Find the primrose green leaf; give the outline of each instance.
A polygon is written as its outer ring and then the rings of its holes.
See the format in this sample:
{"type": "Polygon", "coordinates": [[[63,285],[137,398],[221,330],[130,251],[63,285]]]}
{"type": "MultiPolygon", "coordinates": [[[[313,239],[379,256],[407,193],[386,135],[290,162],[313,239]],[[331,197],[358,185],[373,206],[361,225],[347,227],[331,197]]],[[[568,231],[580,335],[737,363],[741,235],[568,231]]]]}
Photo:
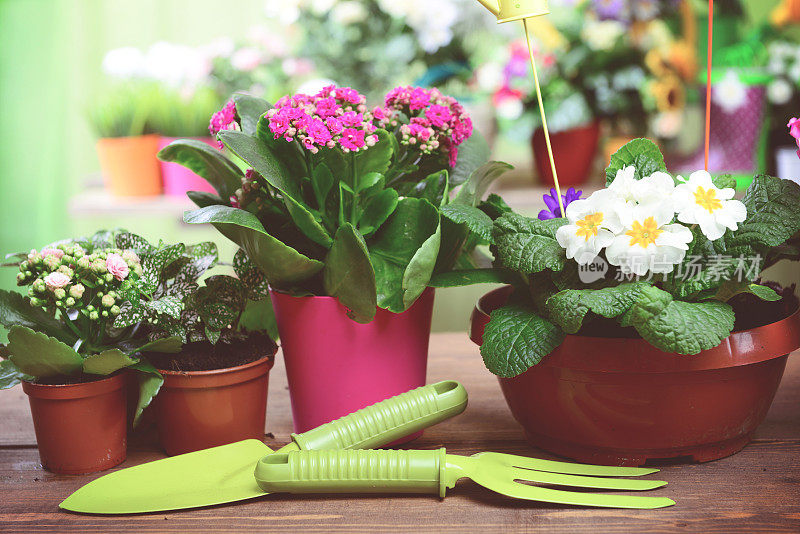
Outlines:
{"type": "Polygon", "coordinates": [[[722,284],[714,295],[714,299],[719,301],[726,302],[735,296],[744,293],[752,294],[764,301],[776,301],[781,300],[782,296],[769,287],[744,281],[730,280],[722,284]]]}
{"type": "Polygon", "coordinates": [[[511,212],[512,210],[501,197],[495,194],[490,194],[485,201],[481,202],[478,206],[478,208],[485,212],[492,220],[496,219],[507,213],[511,212]]]}
{"type": "Polygon", "coordinates": [[[640,179],[649,176],[658,171],[666,172],[667,168],[662,154],[657,144],[648,139],[641,138],[632,140],[623,146],[615,153],[611,157],[610,163],[606,170],[606,185],[611,184],[616,177],[618,171],[628,166],[633,166],[636,168],[635,179],[640,179]]]}
{"type": "Polygon", "coordinates": [[[30,380],[34,378],[21,372],[20,372],[10,360],[0,360],[0,390],[8,389],[18,384],[23,381],[30,380]]]}
{"type": "Polygon", "coordinates": [[[8,329],[15,325],[27,327],[35,331],[40,332],[59,340],[71,346],[77,341],[77,337],[63,324],[41,308],[31,306],[29,299],[14,291],[0,290],[0,325],[8,329]]]}
{"type": "Polygon", "coordinates": [[[564,338],[564,333],[555,325],[537,314],[531,307],[521,304],[510,304],[493,311],[483,333],[483,342],[480,349],[486,367],[494,374],[501,377],[511,377],[519,375],[538,363],[560,345],[564,338]]]}
{"type": "Polygon", "coordinates": [[[467,204],[458,204],[454,203],[441,208],[441,212],[445,217],[458,224],[465,224],[470,230],[478,235],[483,239],[492,243],[492,236],[493,220],[485,213],[477,208],[467,204]]]}
{"type": "Polygon", "coordinates": [[[10,359],[21,373],[36,377],[43,377],[61,375],[70,375],[80,371],[82,363],[82,357],[69,346],[55,338],[20,325],[14,325],[9,329],[8,336],[9,342],[7,346],[10,353],[10,359]]]}
{"type": "Polygon", "coordinates": [[[128,367],[136,363],[138,360],[132,358],[118,349],[114,348],[95,354],[89,356],[83,360],[83,371],[89,374],[104,375],[108,375],[120,369],[128,367]]]}
{"type": "Polygon", "coordinates": [[[742,246],[752,247],[763,254],[767,248],[781,245],[800,230],[800,185],[789,180],[784,180],[764,175],[757,175],[742,200],[747,209],[747,218],[733,235],[725,238],[728,249],[742,246]]]}
{"type": "Polygon", "coordinates": [[[245,94],[239,93],[233,95],[233,99],[236,107],[236,113],[240,120],[240,124],[243,132],[252,136],[256,135],[258,122],[261,117],[269,109],[273,107],[270,103],[260,98],[245,94]]]}
{"type": "Polygon", "coordinates": [[[504,269],[492,268],[485,268],[481,269],[455,270],[432,275],[429,285],[436,288],[441,288],[456,287],[487,283],[500,284],[508,284],[514,282],[514,274],[504,269]]]}
{"type": "Polygon", "coordinates": [[[716,176],[712,178],[712,182],[716,187],[721,189],[734,188],[736,187],[736,179],[732,175],[728,174],[722,174],[716,176]]]}
{"type": "Polygon", "coordinates": [[[154,366],[145,360],[142,360],[129,367],[138,371],[139,395],[133,423],[134,427],[138,424],[143,410],[149,406],[152,400],[158,393],[164,381],[163,377],[154,366]]]}
{"type": "Polygon", "coordinates": [[[493,229],[493,235],[495,255],[499,264],[506,268],[526,274],[532,274],[547,269],[556,272],[561,271],[564,267],[566,260],[565,250],[559,245],[555,238],[556,231],[561,225],[566,224],[565,219],[554,219],[543,221],[526,217],[513,213],[508,213],[495,221],[493,229]]]}
{"type": "Polygon", "coordinates": [[[235,242],[241,246],[258,268],[262,270],[270,282],[276,284],[289,284],[309,278],[322,269],[323,263],[307,257],[268,234],[256,216],[247,211],[226,206],[208,206],[208,207],[184,213],[184,221],[188,223],[215,223],[232,227],[236,237],[235,242]]]}
{"type": "Polygon", "coordinates": [[[370,322],[376,313],[377,300],[375,274],[370,259],[367,247],[363,239],[353,226],[346,223],[337,230],[333,243],[325,260],[325,266],[322,272],[323,278],[323,284],[326,294],[338,298],[341,304],[349,309],[351,318],[358,322],[365,323],[370,322]]]}
{"type": "Polygon", "coordinates": [[[589,289],[567,289],[554,294],[546,301],[545,306],[548,317],[562,328],[567,334],[573,334],[579,331],[586,315],[589,311],[607,318],[617,317],[627,311],[637,299],[641,290],[650,285],[646,282],[632,282],[595,290],[589,289]]]}
{"type": "Polygon", "coordinates": [[[641,336],[651,344],[664,352],[691,355],[696,354],[703,350],[714,348],[730,335],[734,325],[734,311],[728,304],[717,301],[693,302],[675,301],[669,293],[652,286],[642,289],[637,300],[626,314],[623,323],[634,326],[641,336]]]}
{"type": "Polygon", "coordinates": [[[369,236],[379,229],[382,224],[386,221],[396,208],[399,200],[397,191],[393,189],[385,189],[370,196],[366,202],[363,213],[358,223],[358,228],[361,234],[365,236],[369,236]]]}
{"type": "Polygon", "coordinates": [[[177,163],[187,168],[202,177],[212,185],[222,199],[227,199],[240,187],[243,174],[239,167],[217,150],[200,141],[192,139],[180,139],[169,144],[158,153],[158,158],[164,161],[177,163]]]}
{"type": "Polygon", "coordinates": [[[468,181],[461,186],[451,204],[462,204],[472,206],[476,206],[481,200],[490,186],[496,179],[509,170],[515,168],[511,165],[503,162],[491,161],[482,165],[473,171],[469,177],[468,181]]]}
{"type": "Polygon", "coordinates": [[[462,143],[458,148],[458,154],[456,164],[449,174],[449,182],[451,189],[467,181],[475,170],[489,160],[491,153],[488,143],[482,135],[475,129],[471,136],[462,143]]]}

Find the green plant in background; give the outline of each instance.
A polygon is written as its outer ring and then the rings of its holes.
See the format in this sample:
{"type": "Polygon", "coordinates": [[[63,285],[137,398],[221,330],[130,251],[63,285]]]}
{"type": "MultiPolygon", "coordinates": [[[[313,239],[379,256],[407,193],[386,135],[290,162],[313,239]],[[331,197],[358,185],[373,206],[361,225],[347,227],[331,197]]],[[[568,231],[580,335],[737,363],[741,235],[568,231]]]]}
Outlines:
{"type": "Polygon", "coordinates": [[[116,83],[103,91],[101,95],[95,98],[90,105],[88,112],[88,119],[99,138],[106,138],[136,136],[154,132],[152,121],[161,92],[157,84],[142,82],[116,83]]]}
{"type": "MultiPolygon", "coordinates": [[[[218,196],[194,192],[188,195],[201,208],[184,215],[189,223],[210,223],[243,249],[275,289],[298,295],[311,294],[336,296],[357,321],[371,321],[377,306],[398,313],[412,305],[434,275],[449,272],[455,267],[473,268],[469,255],[476,243],[490,236],[491,218],[478,207],[490,183],[511,166],[495,162],[486,163],[488,148],[480,136],[472,134],[471,122],[457,101],[434,90],[404,87],[389,92],[384,106],[368,112],[362,95],[349,88],[329,87],[314,96],[300,94],[284,97],[273,107],[262,100],[240,94],[212,119],[227,150],[249,166],[245,172],[220,152],[192,140],[176,141],[161,151],[160,159],[181,163],[209,181],[218,190],[218,196]],[[449,193],[460,185],[453,199],[449,193]]],[[[489,209],[501,204],[495,199],[482,207],[489,209]]]]}
{"type": "Polygon", "coordinates": [[[798,259],[800,252],[789,240],[800,228],[800,185],[764,175],[757,175],[741,202],[733,199],[733,180],[728,176],[712,177],[702,170],[685,179],[668,175],[659,148],[649,140],[637,139],[620,148],[606,170],[607,188],[567,205],[565,218],[533,219],[507,212],[494,221],[493,236],[496,266],[516,275],[516,289],[507,304],[491,313],[491,319],[485,330],[481,352],[487,368],[499,376],[511,377],[524,372],[558,347],[566,334],[640,336],[663,352],[691,355],[716,346],[738,325],[744,328],[754,317],[757,321],[784,311],[783,306],[763,309],[758,302],[782,300],[780,293],[758,282],[759,271],[781,259],[798,259]]]}
{"type": "Polygon", "coordinates": [[[202,87],[187,92],[164,86],[158,88],[153,104],[153,112],[150,119],[150,124],[154,132],[167,137],[205,137],[209,136],[208,123],[208,117],[220,107],[223,99],[211,87],[202,87]]]}
{"type": "Polygon", "coordinates": [[[126,367],[141,371],[143,385],[139,402],[140,409],[147,405],[154,394],[147,376],[157,372],[147,362],[140,359],[141,352],[175,352],[180,349],[180,338],[168,337],[151,341],[141,335],[139,321],[133,321],[123,326],[115,325],[127,304],[131,287],[154,276],[153,264],[142,260],[126,243],[126,235],[102,231],[87,239],[67,240],[31,252],[9,255],[15,260],[5,265],[18,266],[17,284],[29,288],[26,296],[12,291],[0,291],[0,324],[8,330],[9,344],[0,347],[0,356],[7,359],[0,361],[0,387],[8,388],[24,380],[82,380],[85,375],[108,375],[126,367]]]}

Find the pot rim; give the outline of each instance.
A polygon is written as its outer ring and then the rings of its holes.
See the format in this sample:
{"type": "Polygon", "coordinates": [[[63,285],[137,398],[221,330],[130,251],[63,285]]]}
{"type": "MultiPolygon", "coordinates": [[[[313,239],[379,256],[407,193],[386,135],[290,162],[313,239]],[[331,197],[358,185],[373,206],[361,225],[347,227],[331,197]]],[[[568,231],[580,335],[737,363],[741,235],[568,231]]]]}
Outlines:
{"type": "Polygon", "coordinates": [[[278,347],[276,346],[271,352],[258,359],[248,363],[233,367],[200,371],[175,371],[158,369],[164,379],[163,388],[197,389],[221,387],[242,383],[268,374],[274,365],[278,347]]]}
{"type": "MultiPolygon", "coordinates": [[[[536,367],[555,367],[597,372],[635,373],[640,372],[682,372],[725,368],[758,363],[788,354],[800,348],[800,305],[791,314],[780,320],[747,330],[734,331],[717,346],[692,355],[686,355],[664,352],[640,338],[598,337],[567,334],[561,345],[545,357],[536,367]],[[591,358],[584,357],[587,352],[598,346],[605,346],[607,350],[594,352],[591,358]]],[[[490,290],[478,299],[474,308],[470,331],[470,340],[480,345],[485,325],[489,319],[486,300],[501,298],[502,293],[509,292],[510,285],[490,290]]]]}
{"type": "Polygon", "coordinates": [[[22,381],[22,387],[24,392],[29,396],[45,399],[70,399],[83,398],[101,395],[122,388],[125,384],[125,372],[119,372],[101,379],[88,382],[83,382],[72,384],[43,384],[27,381],[22,381]]]}
{"type": "MultiPolygon", "coordinates": [[[[338,302],[338,298],[336,297],[325,295],[308,295],[296,296],[284,291],[270,287],[269,289],[270,293],[278,296],[301,300],[302,299],[315,299],[319,301],[334,301],[338,302]]],[[[414,304],[425,295],[430,292],[435,292],[435,288],[431,286],[426,286],[426,287],[414,303],[414,304]]],[[[384,309],[376,306],[377,309],[384,309]]]]}

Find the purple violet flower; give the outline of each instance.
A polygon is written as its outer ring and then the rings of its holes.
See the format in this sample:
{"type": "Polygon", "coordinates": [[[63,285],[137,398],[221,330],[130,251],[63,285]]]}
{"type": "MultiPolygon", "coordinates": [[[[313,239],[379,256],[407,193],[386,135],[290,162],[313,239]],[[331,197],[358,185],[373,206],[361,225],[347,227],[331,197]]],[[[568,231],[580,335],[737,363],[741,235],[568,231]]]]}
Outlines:
{"type": "Polygon", "coordinates": [[[593,9],[600,20],[611,20],[626,21],[629,17],[627,2],[624,0],[593,0],[592,5],[593,9]]]}
{"type": "MultiPolygon", "coordinates": [[[[557,193],[555,188],[551,188],[550,193],[543,196],[543,199],[548,209],[541,210],[538,215],[538,219],[545,220],[563,217],[560,210],[557,193]]],[[[571,186],[562,197],[563,205],[565,210],[570,203],[581,198],[582,191],[576,191],[571,186]]]]}

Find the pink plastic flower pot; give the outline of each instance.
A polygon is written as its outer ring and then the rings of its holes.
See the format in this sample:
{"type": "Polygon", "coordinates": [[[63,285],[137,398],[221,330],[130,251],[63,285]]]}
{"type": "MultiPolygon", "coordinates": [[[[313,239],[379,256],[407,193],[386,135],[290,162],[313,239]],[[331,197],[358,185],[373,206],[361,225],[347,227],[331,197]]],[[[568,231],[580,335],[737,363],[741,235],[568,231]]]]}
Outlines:
{"type": "MultiPolygon", "coordinates": [[[[323,296],[294,297],[274,290],[271,294],[287,372],[295,432],[303,432],[374,403],[425,384],[434,290],[429,287],[407,311],[397,314],[379,308],[371,323],[361,324],[347,318],[345,307],[335,298],[323,296]]],[[[404,442],[418,437],[418,433],[399,442],[404,442]]]]}
{"type": "MultiPolygon", "coordinates": [[[[204,179],[182,165],[175,163],[160,161],[161,173],[163,182],[164,194],[171,196],[185,196],[188,191],[200,191],[217,194],[215,189],[204,179]]],[[[159,141],[159,151],[171,143],[180,138],[170,137],[161,137],[159,141]]],[[[192,138],[203,142],[217,149],[216,141],[212,137],[192,138]]]]}

